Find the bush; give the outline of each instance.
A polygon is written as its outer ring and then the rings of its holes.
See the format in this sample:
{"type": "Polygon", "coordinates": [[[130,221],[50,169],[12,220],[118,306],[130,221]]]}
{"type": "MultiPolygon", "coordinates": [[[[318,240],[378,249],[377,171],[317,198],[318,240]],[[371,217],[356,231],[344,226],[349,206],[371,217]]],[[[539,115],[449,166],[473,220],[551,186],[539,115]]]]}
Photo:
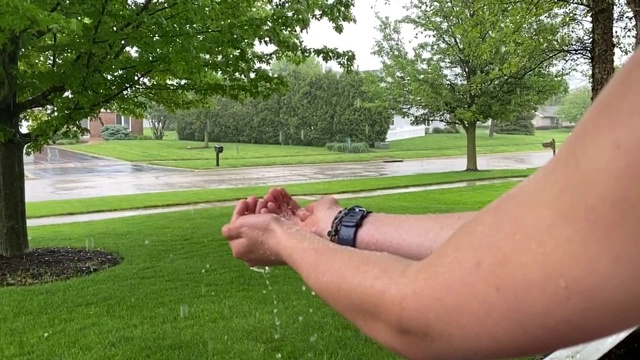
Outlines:
{"type": "Polygon", "coordinates": [[[349,153],[364,153],[369,152],[369,148],[368,144],[364,143],[351,143],[351,147],[346,143],[326,143],[326,148],[330,151],[349,153]]]}
{"type": "Polygon", "coordinates": [[[460,133],[460,129],[457,127],[452,127],[448,126],[444,128],[444,132],[447,133],[451,134],[454,133],[460,133]]]}
{"type": "Polygon", "coordinates": [[[497,134],[514,135],[535,135],[535,126],[531,120],[528,117],[522,116],[517,118],[513,121],[498,121],[496,124],[495,131],[497,134]]]}
{"type": "Polygon", "coordinates": [[[152,136],[146,135],[137,135],[132,138],[135,140],[153,140],[154,138],[152,136]]]}
{"type": "Polygon", "coordinates": [[[445,130],[442,128],[438,127],[434,127],[432,130],[432,133],[435,134],[441,134],[445,133],[445,130]]]}
{"type": "Polygon", "coordinates": [[[105,125],[101,131],[101,137],[105,140],[109,141],[110,140],[130,140],[131,136],[130,132],[128,128],[120,125],[105,125]]]}

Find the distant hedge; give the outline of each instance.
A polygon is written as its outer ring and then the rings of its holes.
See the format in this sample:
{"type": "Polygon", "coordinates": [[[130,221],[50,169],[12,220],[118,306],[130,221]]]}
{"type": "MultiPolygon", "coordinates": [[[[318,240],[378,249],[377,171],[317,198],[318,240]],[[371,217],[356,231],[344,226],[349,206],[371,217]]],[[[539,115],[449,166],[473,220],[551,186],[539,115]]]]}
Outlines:
{"type": "Polygon", "coordinates": [[[320,71],[312,73],[294,70],[288,74],[289,88],[285,94],[275,94],[267,100],[254,99],[241,103],[221,98],[216,99],[215,105],[209,109],[201,109],[182,113],[175,125],[179,139],[184,140],[202,141],[204,139],[205,119],[209,119],[210,125],[209,140],[216,142],[238,142],[243,143],[324,146],[329,143],[345,143],[349,137],[353,143],[364,143],[371,147],[376,142],[385,141],[393,115],[381,97],[379,78],[375,74],[354,72],[347,74],[320,71]]]}

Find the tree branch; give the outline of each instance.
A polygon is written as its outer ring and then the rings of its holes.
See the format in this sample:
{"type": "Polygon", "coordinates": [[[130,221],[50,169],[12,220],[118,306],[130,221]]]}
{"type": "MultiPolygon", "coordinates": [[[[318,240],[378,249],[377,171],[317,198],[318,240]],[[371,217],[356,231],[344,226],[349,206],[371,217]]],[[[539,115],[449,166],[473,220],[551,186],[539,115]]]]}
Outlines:
{"type": "Polygon", "coordinates": [[[65,91],[65,87],[60,85],[55,85],[45,90],[39,94],[18,104],[18,112],[21,113],[27,110],[43,107],[47,105],[47,101],[50,97],[54,95],[65,91]]]}

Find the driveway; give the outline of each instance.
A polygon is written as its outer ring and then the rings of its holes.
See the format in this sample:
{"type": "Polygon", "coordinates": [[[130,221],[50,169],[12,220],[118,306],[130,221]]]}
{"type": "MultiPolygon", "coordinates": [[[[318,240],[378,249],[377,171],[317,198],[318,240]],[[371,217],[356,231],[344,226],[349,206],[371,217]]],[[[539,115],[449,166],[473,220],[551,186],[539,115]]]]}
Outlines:
{"type": "Polygon", "coordinates": [[[122,161],[79,153],[55,147],[45,147],[42,152],[31,156],[25,156],[25,170],[28,179],[55,179],[59,178],[63,179],[71,177],[91,177],[107,175],[122,175],[138,173],[169,172],[175,172],[180,170],[126,163],[122,161]]]}
{"type": "MultiPolygon", "coordinates": [[[[101,196],[145,193],[162,191],[266,185],[341,179],[350,179],[430,173],[463,170],[466,165],[466,157],[461,157],[415,160],[392,163],[374,162],[360,163],[261,167],[257,168],[223,169],[204,171],[185,171],[141,165],[135,165],[91,156],[71,154],[66,150],[58,150],[47,153],[47,161],[43,163],[36,159],[34,165],[26,165],[27,172],[31,171],[33,178],[26,180],[26,196],[28,201],[58,200],[101,196]]],[[[550,151],[479,156],[477,165],[482,169],[517,169],[539,167],[547,163],[552,157],[550,151]]]]}

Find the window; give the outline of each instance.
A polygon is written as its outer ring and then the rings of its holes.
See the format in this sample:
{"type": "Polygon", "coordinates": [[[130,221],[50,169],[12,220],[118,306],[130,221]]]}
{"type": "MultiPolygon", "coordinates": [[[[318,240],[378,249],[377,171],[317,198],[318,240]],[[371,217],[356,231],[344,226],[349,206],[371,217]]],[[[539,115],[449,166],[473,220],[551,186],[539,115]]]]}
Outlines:
{"type": "Polygon", "coordinates": [[[128,116],[124,116],[120,114],[116,114],[116,122],[115,120],[116,125],[121,125],[127,127],[130,131],[131,129],[131,118],[128,116]]]}

